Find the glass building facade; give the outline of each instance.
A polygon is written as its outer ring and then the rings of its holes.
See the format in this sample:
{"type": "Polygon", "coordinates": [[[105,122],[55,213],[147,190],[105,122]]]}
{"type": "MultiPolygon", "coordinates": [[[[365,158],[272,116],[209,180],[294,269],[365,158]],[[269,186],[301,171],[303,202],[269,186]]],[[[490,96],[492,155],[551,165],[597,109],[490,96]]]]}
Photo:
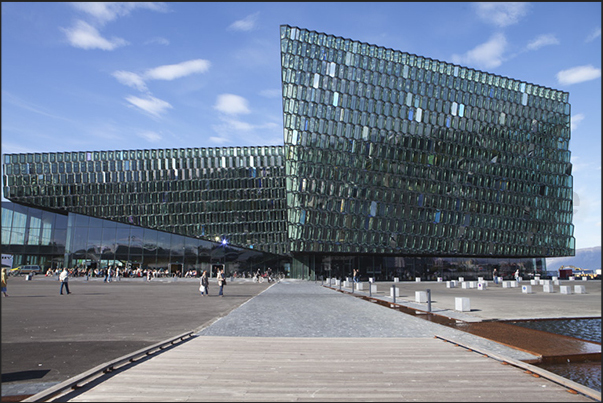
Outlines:
{"type": "Polygon", "coordinates": [[[163,269],[173,273],[184,273],[194,270],[199,274],[204,270],[215,275],[215,266],[225,266],[230,273],[238,272],[251,274],[259,269],[264,270],[268,267],[288,267],[281,256],[240,247],[226,243],[208,241],[141,227],[74,213],[59,213],[9,202],[2,202],[2,254],[14,255],[13,267],[29,264],[40,265],[45,271],[50,268],[69,267],[81,267],[104,268],[110,266],[134,269],[163,269]]]}
{"type": "Polygon", "coordinates": [[[11,201],[209,241],[226,238],[239,247],[275,254],[290,260],[292,276],[305,278],[320,275],[349,275],[354,267],[376,278],[470,275],[497,267],[502,274],[518,266],[531,274],[545,269],[543,258],[574,255],[572,188],[570,153],[570,109],[568,93],[423,57],[287,25],[280,27],[283,106],[284,146],[95,151],[4,155],[4,195],[11,201]]]}

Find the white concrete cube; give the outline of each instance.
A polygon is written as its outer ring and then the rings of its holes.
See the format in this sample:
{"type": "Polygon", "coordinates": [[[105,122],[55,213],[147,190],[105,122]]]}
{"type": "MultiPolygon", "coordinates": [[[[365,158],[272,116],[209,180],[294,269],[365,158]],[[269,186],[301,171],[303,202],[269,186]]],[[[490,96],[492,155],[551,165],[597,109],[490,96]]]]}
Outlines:
{"type": "Polygon", "coordinates": [[[572,294],[572,291],[571,286],[560,286],[560,293],[563,294],[572,294]]]}
{"type": "Polygon", "coordinates": [[[463,281],[462,283],[461,281],[461,288],[465,289],[469,289],[470,287],[470,286],[469,282],[467,282],[463,281]]]}
{"type": "Polygon", "coordinates": [[[539,280],[533,279],[534,280],[530,280],[530,284],[533,285],[539,285],[539,280]]]}
{"type": "Polygon", "coordinates": [[[337,279],[335,279],[334,284],[335,286],[339,286],[341,282],[341,280],[337,279]]]}
{"type": "Polygon", "coordinates": [[[455,288],[456,286],[456,282],[454,281],[446,281],[446,287],[449,288],[455,288]]]}
{"type": "Polygon", "coordinates": [[[351,281],[345,280],[343,285],[344,287],[349,288],[351,287],[350,282],[351,281]]]}
{"type": "Polygon", "coordinates": [[[441,277],[437,277],[437,282],[439,283],[443,282],[443,278],[441,277]]]}
{"type": "Polygon", "coordinates": [[[456,311],[467,312],[471,310],[470,307],[470,299],[468,298],[459,297],[455,297],[455,309],[456,311]]]}
{"type": "Polygon", "coordinates": [[[539,285],[544,285],[545,284],[545,280],[537,280],[539,281],[539,285]]]}
{"type": "Polygon", "coordinates": [[[482,277],[478,277],[477,281],[480,282],[481,282],[485,279],[482,277]]]}
{"type": "Polygon", "coordinates": [[[469,288],[473,289],[477,287],[477,282],[473,281],[470,281],[469,284],[469,288]]]}
{"type": "Polygon", "coordinates": [[[531,285],[523,285],[522,288],[522,293],[532,294],[530,293],[532,293],[532,289],[531,285]]]}
{"type": "Polygon", "coordinates": [[[355,289],[358,290],[363,290],[364,288],[364,287],[363,283],[360,282],[355,284],[356,285],[355,289]]]}
{"type": "Polygon", "coordinates": [[[417,282],[421,282],[421,278],[419,277],[418,277],[414,280],[417,282]]]}
{"type": "Polygon", "coordinates": [[[575,281],[575,276],[570,276],[569,279],[571,281],[575,281]]]}
{"type": "Polygon", "coordinates": [[[552,279],[552,281],[557,281],[560,279],[556,276],[553,276],[552,279]]]}
{"type": "Polygon", "coordinates": [[[575,285],[574,288],[574,292],[577,294],[584,294],[586,293],[585,288],[585,286],[581,285],[575,285]]]}
{"type": "Polygon", "coordinates": [[[372,278],[369,278],[369,283],[374,283],[374,278],[370,277],[372,278]]]}
{"type": "Polygon", "coordinates": [[[394,284],[395,283],[399,282],[399,278],[398,277],[394,277],[393,282],[394,280],[394,284]]]}
{"type": "Polygon", "coordinates": [[[397,287],[392,287],[394,288],[390,288],[390,297],[394,298],[394,294],[395,292],[395,297],[399,297],[400,293],[399,292],[399,288],[397,287]]]}
{"type": "Polygon", "coordinates": [[[477,285],[477,289],[480,290],[485,290],[487,286],[487,283],[483,282],[478,282],[477,285]]]}
{"type": "Polygon", "coordinates": [[[538,275],[534,277],[534,279],[539,280],[540,280],[540,276],[538,275]]]}
{"type": "Polygon", "coordinates": [[[370,284],[370,292],[373,293],[377,293],[377,285],[375,284],[370,284]]]}
{"type": "Polygon", "coordinates": [[[553,285],[555,285],[559,286],[560,284],[559,280],[553,280],[553,285]]]}
{"type": "Polygon", "coordinates": [[[511,285],[511,281],[503,281],[502,283],[502,287],[505,288],[509,288],[513,287],[511,285]]]}
{"type": "Polygon", "coordinates": [[[582,277],[582,281],[587,281],[588,279],[588,277],[582,277]]]}
{"type": "Polygon", "coordinates": [[[419,303],[423,303],[427,302],[427,292],[425,291],[415,291],[415,302],[419,303]]]}
{"type": "Polygon", "coordinates": [[[543,292],[552,293],[554,293],[554,286],[550,284],[546,284],[544,285],[543,286],[543,292]]]}
{"type": "Polygon", "coordinates": [[[512,289],[513,288],[518,287],[518,281],[510,281],[512,289]]]}
{"type": "Polygon", "coordinates": [[[458,280],[459,282],[463,282],[464,281],[464,277],[459,277],[458,280]]]}

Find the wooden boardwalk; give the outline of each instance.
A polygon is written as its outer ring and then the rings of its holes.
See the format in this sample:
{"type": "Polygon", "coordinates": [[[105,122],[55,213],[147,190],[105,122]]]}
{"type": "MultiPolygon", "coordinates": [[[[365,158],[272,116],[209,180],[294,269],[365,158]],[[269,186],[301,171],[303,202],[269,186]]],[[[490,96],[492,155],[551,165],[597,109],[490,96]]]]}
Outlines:
{"type": "Polygon", "coordinates": [[[567,387],[481,353],[435,338],[348,338],[228,337],[198,336],[137,364],[115,372],[65,395],[56,397],[54,401],[101,402],[242,401],[248,402],[295,401],[456,401],[470,401],[591,402],[597,400],[582,394],[571,393],[567,387]]]}

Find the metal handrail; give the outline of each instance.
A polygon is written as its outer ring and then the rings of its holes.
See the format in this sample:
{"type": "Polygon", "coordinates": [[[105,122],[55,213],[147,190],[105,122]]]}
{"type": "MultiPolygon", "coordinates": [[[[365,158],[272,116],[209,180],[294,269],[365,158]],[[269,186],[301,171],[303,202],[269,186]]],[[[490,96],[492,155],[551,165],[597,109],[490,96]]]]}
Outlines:
{"type": "Polygon", "coordinates": [[[110,361],[106,362],[72,378],[51,387],[25,399],[21,402],[43,402],[53,397],[66,391],[66,389],[76,389],[80,387],[82,383],[86,383],[93,378],[106,374],[125,364],[133,363],[138,358],[142,358],[164,349],[167,345],[172,345],[193,335],[194,331],[189,331],[177,336],[144,348],[110,361]]]}

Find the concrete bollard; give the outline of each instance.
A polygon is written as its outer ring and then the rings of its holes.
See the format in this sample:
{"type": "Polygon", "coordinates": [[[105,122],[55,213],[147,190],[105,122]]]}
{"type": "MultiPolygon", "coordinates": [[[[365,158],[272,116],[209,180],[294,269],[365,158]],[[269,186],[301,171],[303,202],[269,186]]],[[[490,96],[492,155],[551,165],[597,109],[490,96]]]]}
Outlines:
{"type": "Polygon", "coordinates": [[[571,281],[575,281],[575,276],[570,276],[569,279],[571,281]]]}
{"type": "Polygon", "coordinates": [[[370,291],[371,295],[373,293],[377,293],[377,285],[375,284],[371,284],[369,285],[370,287],[370,291]]]}
{"type": "Polygon", "coordinates": [[[554,293],[554,286],[550,284],[546,284],[544,285],[543,286],[543,292],[550,293],[554,293]]]}
{"type": "Polygon", "coordinates": [[[577,294],[586,294],[585,287],[586,286],[580,285],[575,285],[574,288],[574,292],[577,294]]]}
{"type": "Polygon", "coordinates": [[[518,281],[510,281],[512,289],[513,288],[518,287],[518,281]]]}
{"type": "Polygon", "coordinates": [[[355,284],[356,285],[355,289],[361,291],[364,289],[363,283],[360,282],[355,284]]]}
{"type": "Polygon", "coordinates": [[[394,298],[395,297],[399,297],[399,288],[397,287],[392,286],[390,289],[390,297],[394,298]]]}
{"type": "Polygon", "coordinates": [[[474,281],[470,281],[469,284],[469,288],[472,289],[476,288],[477,287],[477,283],[474,281]]]}
{"type": "Polygon", "coordinates": [[[588,277],[582,277],[582,281],[587,281],[588,279],[588,277]]]}
{"type": "Polygon", "coordinates": [[[559,279],[557,276],[553,276],[552,279],[553,282],[556,281],[560,280],[559,279]]]}
{"type": "Polygon", "coordinates": [[[487,282],[483,281],[482,282],[478,282],[477,285],[477,289],[480,290],[486,290],[487,286],[487,282]]]}
{"type": "Polygon", "coordinates": [[[503,281],[502,286],[504,288],[511,288],[511,282],[509,281],[503,281]]]}
{"type": "Polygon", "coordinates": [[[464,280],[461,284],[461,288],[465,289],[469,289],[470,287],[470,286],[469,282],[466,282],[464,280]]]}
{"type": "Polygon", "coordinates": [[[560,286],[560,293],[563,294],[572,294],[572,290],[571,286],[560,286]]]}
{"type": "Polygon", "coordinates": [[[350,281],[346,280],[343,282],[343,286],[347,288],[350,288],[350,281]]]}
{"type": "Polygon", "coordinates": [[[553,280],[553,285],[555,285],[559,286],[560,284],[559,280],[553,280]]]}
{"type": "Polygon", "coordinates": [[[441,277],[437,277],[437,282],[439,283],[443,282],[443,278],[441,277]]]}
{"type": "Polygon", "coordinates": [[[450,281],[446,281],[446,287],[449,288],[455,288],[456,286],[456,281],[452,281],[454,280],[450,281]]]}
{"type": "Polygon", "coordinates": [[[463,282],[464,281],[464,277],[459,277],[458,280],[459,282],[463,282]]]}
{"type": "Polygon", "coordinates": [[[522,288],[522,293],[530,294],[532,293],[532,289],[531,285],[527,286],[529,285],[523,285],[522,288]]]}
{"type": "Polygon", "coordinates": [[[530,284],[533,285],[539,285],[539,280],[533,279],[534,280],[530,280],[530,284]]]}
{"type": "Polygon", "coordinates": [[[455,297],[455,309],[456,311],[467,312],[471,310],[470,307],[470,299],[468,298],[459,297],[455,297]]]}
{"type": "Polygon", "coordinates": [[[399,278],[398,277],[394,277],[394,281],[393,279],[394,283],[395,283],[399,282],[399,278]]]}
{"type": "Polygon", "coordinates": [[[478,277],[477,280],[477,282],[483,282],[484,280],[484,278],[482,277],[478,277]]]}
{"type": "Polygon", "coordinates": [[[427,302],[427,293],[424,291],[415,291],[415,302],[419,303],[423,303],[427,302]]]}
{"type": "Polygon", "coordinates": [[[414,280],[417,282],[421,282],[421,278],[419,277],[418,277],[414,280]]]}

